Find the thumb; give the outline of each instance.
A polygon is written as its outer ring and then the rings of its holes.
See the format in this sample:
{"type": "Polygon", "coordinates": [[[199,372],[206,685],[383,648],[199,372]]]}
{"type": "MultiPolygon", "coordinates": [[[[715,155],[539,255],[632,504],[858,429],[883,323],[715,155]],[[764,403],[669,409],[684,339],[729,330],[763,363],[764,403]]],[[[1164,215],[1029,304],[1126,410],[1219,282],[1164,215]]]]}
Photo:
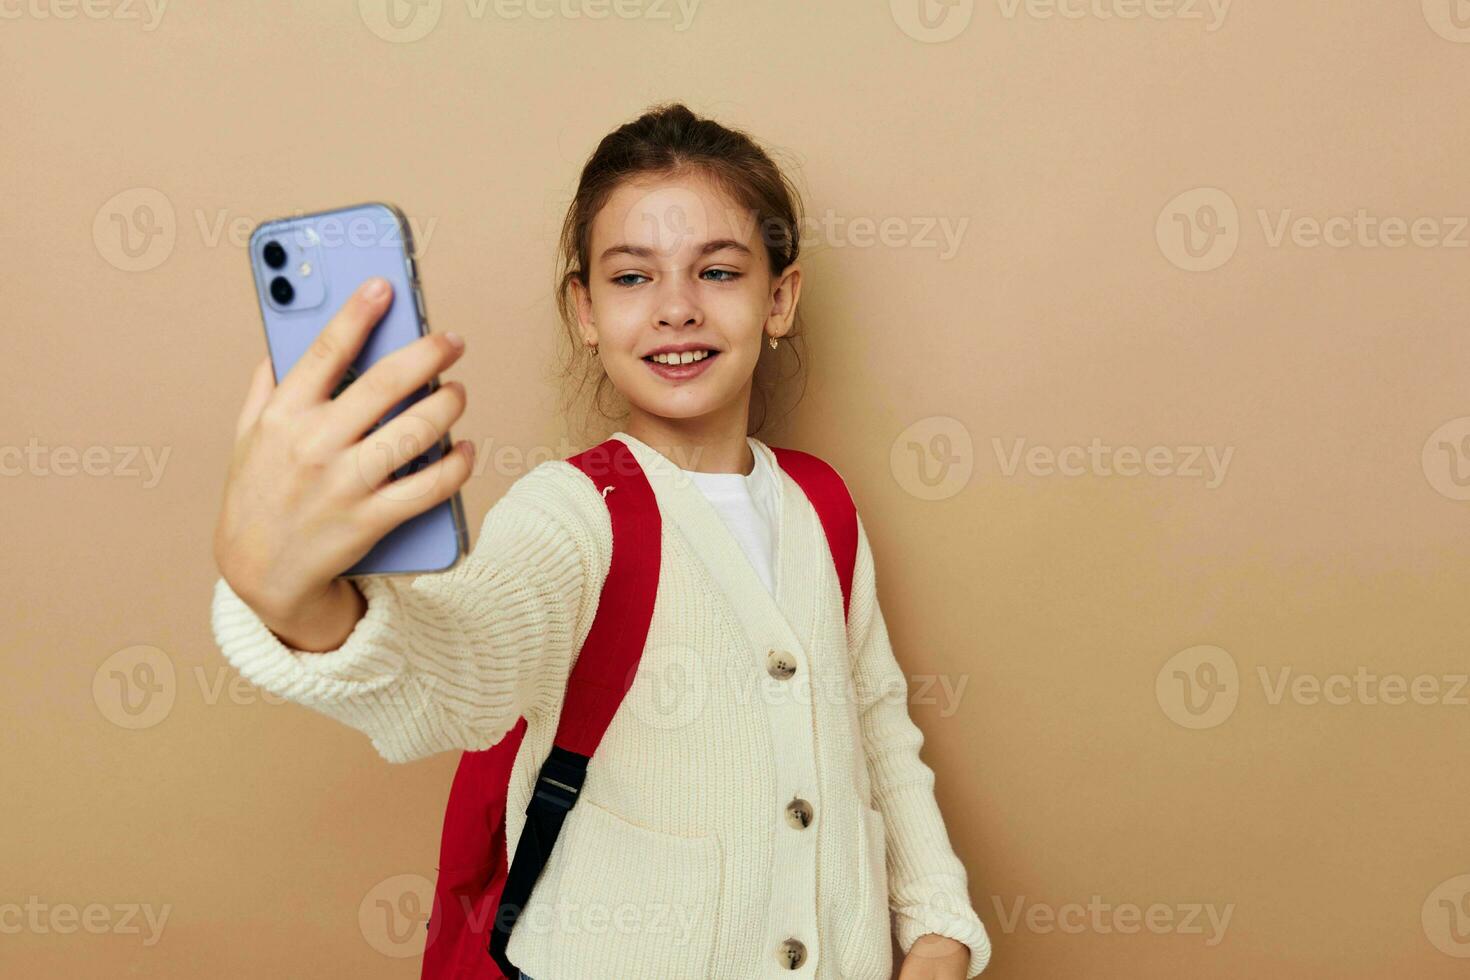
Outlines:
{"type": "Polygon", "coordinates": [[[236,424],[236,439],[242,437],[255,423],[275,388],[275,383],[269,354],[258,363],[253,374],[247,394],[236,424]]]}

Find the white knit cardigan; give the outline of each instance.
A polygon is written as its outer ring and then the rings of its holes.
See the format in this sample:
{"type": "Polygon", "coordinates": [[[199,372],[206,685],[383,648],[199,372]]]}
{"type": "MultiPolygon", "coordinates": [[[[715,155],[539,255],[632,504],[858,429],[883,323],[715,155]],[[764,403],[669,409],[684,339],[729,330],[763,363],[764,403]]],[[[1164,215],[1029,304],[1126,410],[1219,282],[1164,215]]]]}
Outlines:
{"type": "MultiPolygon", "coordinates": [[[[618,431],[645,470],[662,514],[661,570],[648,641],[634,682],[588,768],[585,785],[507,948],[511,960],[537,980],[591,978],[888,980],[893,972],[892,934],[905,954],[925,932],[952,937],[971,949],[967,978],[979,974],[991,957],[988,936],[969,899],[966,870],[953,851],[934,795],[934,771],[919,758],[923,735],[907,712],[907,681],[894,656],[877,599],[874,561],[861,520],[848,630],[839,583],[820,519],[766,444],[753,440],[781,478],[775,597],[768,591],[718,514],[679,467],[647,444],[618,431]],[[799,797],[812,808],[808,827],[788,818],[787,805],[799,797]],[[797,969],[779,960],[783,946],[805,950],[797,969]]],[[[487,514],[473,552],[446,573],[356,579],[368,602],[366,614],[338,650],[311,654],[284,646],[222,578],[216,584],[211,623],[222,652],[248,681],[361,730],[390,763],[495,744],[523,714],[529,723],[509,789],[506,844],[513,855],[533,783],[553,740],[567,678],[592,623],[613,546],[608,508],[586,476],[565,460],[551,460],[520,476],[487,514]]]]}

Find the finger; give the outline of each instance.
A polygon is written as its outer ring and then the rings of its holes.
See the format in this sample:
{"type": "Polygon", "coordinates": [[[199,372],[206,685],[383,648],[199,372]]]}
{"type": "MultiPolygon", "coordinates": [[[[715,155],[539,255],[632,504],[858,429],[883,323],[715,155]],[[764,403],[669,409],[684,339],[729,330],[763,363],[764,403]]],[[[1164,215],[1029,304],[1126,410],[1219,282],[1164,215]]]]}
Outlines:
{"type": "Polygon", "coordinates": [[[369,489],[380,487],[392,473],[430,450],[462,415],[467,404],[464,386],[458,382],[449,382],[403,411],[389,422],[365,437],[355,450],[358,472],[369,489]]]}
{"type": "Polygon", "coordinates": [[[380,359],[337,396],[327,413],[330,437],[337,439],[340,445],[349,445],[357,441],[396,406],[427,385],[457,360],[463,352],[464,344],[455,334],[447,333],[422,337],[380,359]]]}
{"type": "Polygon", "coordinates": [[[269,354],[256,365],[247,394],[236,424],[236,439],[242,437],[255,423],[275,388],[274,376],[269,354]]]}
{"type": "Polygon", "coordinates": [[[339,309],[279,384],[281,395],[293,405],[317,404],[326,401],[391,303],[392,287],[384,278],[374,277],[365,281],[339,309]]]}
{"type": "Polygon", "coordinates": [[[368,520],[383,528],[385,533],[405,521],[438,505],[458,491],[471,475],[474,452],[469,440],[462,440],[445,456],[417,472],[385,484],[374,492],[365,503],[368,520]]]}

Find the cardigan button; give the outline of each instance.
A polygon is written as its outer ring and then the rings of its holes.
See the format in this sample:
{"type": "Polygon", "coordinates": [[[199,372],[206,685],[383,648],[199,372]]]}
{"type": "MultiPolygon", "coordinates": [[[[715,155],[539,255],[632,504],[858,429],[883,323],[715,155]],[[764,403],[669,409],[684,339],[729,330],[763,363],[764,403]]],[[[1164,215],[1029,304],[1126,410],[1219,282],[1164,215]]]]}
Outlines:
{"type": "Polygon", "coordinates": [[[811,824],[813,810],[811,804],[804,799],[794,798],[785,808],[787,822],[796,829],[804,829],[811,824]]]}
{"type": "Polygon", "coordinates": [[[777,959],[781,966],[789,970],[795,970],[801,967],[806,959],[806,946],[801,942],[793,938],[787,938],[777,949],[777,959]]]}
{"type": "Polygon", "coordinates": [[[774,679],[786,680],[793,676],[796,670],[796,662],[794,657],[783,651],[772,649],[768,651],[767,666],[768,672],[774,679]]]}

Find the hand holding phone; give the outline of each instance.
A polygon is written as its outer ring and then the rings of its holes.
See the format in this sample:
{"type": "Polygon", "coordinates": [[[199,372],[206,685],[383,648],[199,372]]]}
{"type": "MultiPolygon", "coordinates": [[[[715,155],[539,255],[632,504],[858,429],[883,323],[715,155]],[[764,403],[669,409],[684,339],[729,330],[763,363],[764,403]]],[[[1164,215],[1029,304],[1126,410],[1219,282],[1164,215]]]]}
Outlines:
{"type": "Polygon", "coordinates": [[[453,499],[470,475],[473,451],[467,441],[417,470],[392,478],[425,453],[426,444],[443,438],[465,409],[465,390],[457,381],[437,386],[379,426],[386,415],[421,391],[463,354],[463,343],[450,335],[425,335],[381,357],[345,388],[340,384],[395,297],[387,280],[375,277],[362,284],[321,329],[277,385],[269,358],[259,366],[237,423],[236,442],[214,542],[215,557],[225,581],[274,629],[298,630],[326,607],[342,610],[350,584],[337,580],[397,527],[453,499]]]}

